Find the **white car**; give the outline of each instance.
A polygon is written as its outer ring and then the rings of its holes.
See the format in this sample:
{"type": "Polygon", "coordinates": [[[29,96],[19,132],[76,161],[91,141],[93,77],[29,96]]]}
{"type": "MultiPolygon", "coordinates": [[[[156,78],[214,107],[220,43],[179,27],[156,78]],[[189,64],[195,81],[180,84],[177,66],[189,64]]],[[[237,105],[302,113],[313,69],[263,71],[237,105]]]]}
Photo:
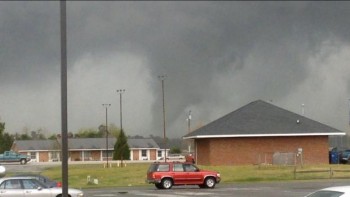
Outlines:
{"type": "MultiPolygon", "coordinates": [[[[32,177],[8,177],[6,178],[1,178],[0,181],[0,196],[3,197],[21,197],[25,196],[42,197],[62,197],[62,188],[58,187],[56,187],[50,188],[36,179],[32,177]]],[[[84,193],[80,190],[68,188],[68,193],[70,197],[84,197],[84,193]]]]}
{"type": "Polygon", "coordinates": [[[306,197],[350,197],[350,186],[336,186],[334,187],[330,187],[319,190],[307,195],[306,197]]]}
{"type": "MultiPolygon", "coordinates": [[[[168,156],[166,157],[168,161],[185,161],[185,156],[184,156],[180,154],[168,154],[170,155],[166,155],[168,156]]],[[[164,160],[164,157],[162,157],[157,160],[164,160]]]]}

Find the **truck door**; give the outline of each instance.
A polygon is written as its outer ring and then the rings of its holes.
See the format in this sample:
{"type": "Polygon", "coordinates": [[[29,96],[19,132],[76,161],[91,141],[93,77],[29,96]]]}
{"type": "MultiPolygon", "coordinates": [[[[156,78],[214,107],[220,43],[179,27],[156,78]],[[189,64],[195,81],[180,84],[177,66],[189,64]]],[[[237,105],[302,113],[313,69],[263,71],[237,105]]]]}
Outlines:
{"type": "Polygon", "coordinates": [[[175,184],[188,184],[187,179],[187,173],[185,172],[184,171],[182,163],[174,163],[173,166],[172,173],[173,179],[175,184]]]}
{"type": "Polygon", "coordinates": [[[190,184],[199,184],[203,183],[203,176],[197,167],[192,164],[186,163],[187,164],[183,164],[185,172],[187,173],[187,179],[190,184]]]}

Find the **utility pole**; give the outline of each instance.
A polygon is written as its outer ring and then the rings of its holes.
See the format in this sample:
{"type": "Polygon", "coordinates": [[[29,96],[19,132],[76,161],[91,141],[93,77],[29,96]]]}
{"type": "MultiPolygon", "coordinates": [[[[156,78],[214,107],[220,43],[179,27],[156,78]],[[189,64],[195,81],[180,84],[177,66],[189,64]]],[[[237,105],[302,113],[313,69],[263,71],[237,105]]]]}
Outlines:
{"type": "MultiPolygon", "coordinates": [[[[188,119],[188,133],[192,132],[191,131],[191,122],[190,124],[191,120],[191,110],[189,110],[188,116],[187,121],[188,119]]],[[[191,151],[191,142],[189,139],[188,148],[188,152],[190,155],[191,151]]]]}
{"type": "Polygon", "coordinates": [[[60,39],[61,61],[61,99],[61,123],[62,149],[61,147],[62,155],[62,197],[68,197],[68,138],[68,119],[67,84],[67,33],[66,0],[60,0],[60,39]]]}
{"type": "Polygon", "coordinates": [[[120,94],[120,126],[121,132],[123,130],[122,123],[122,95],[125,91],[125,89],[119,89],[115,91],[118,91],[116,92],[120,94]]]}
{"type": "Polygon", "coordinates": [[[105,119],[106,123],[105,121],[106,127],[105,125],[106,135],[106,167],[108,168],[109,163],[108,162],[108,108],[109,106],[110,108],[111,104],[102,104],[103,107],[105,107],[105,119]]]}
{"type": "Polygon", "coordinates": [[[163,138],[164,144],[164,160],[166,163],[167,157],[167,153],[166,151],[167,147],[166,136],[165,114],[165,100],[164,85],[164,81],[167,76],[166,75],[162,75],[157,77],[161,80],[162,89],[162,93],[163,109],[163,136],[164,140],[163,138]]]}

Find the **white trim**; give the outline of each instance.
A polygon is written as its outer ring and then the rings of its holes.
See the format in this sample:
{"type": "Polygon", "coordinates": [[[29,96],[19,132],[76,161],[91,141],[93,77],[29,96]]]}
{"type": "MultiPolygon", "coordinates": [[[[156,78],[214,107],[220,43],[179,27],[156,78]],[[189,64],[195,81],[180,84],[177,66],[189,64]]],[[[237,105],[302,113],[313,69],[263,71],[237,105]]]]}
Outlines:
{"type": "Polygon", "coordinates": [[[130,160],[134,160],[133,156],[134,156],[133,152],[134,151],[130,150],[130,160]]]}
{"type": "Polygon", "coordinates": [[[194,139],[213,138],[228,138],[247,137],[283,137],[308,136],[323,136],[342,135],[346,135],[346,134],[342,132],[343,133],[304,133],[298,134],[294,133],[288,134],[251,134],[227,135],[203,135],[195,136],[183,137],[183,139],[194,139]]]}
{"type": "Polygon", "coordinates": [[[60,149],[50,150],[38,150],[32,149],[28,150],[18,149],[18,152],[43,152],[58,151],[62,151],[60,149]]]}
{"type": "MultiPolygon", "coordinates": [[[[103,149],[68,149],[68,151],[104,151],[107,149],[105,148],[103,149]]],[[[115,149],[108,148],[108,151],[113,150],[115,149]]]]}

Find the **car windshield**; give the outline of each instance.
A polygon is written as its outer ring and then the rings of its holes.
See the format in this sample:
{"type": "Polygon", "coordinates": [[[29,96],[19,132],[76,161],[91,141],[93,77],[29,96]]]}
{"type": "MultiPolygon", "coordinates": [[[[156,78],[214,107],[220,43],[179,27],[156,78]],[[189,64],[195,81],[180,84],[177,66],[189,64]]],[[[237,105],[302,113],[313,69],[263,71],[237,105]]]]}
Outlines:
{"type": "Polygon", "coordinates": [[[308,197],[339,197],[345,193],[343,192],[333,191],[321,190],[323,191],[318,191],[307,196],[308,197]]]}

